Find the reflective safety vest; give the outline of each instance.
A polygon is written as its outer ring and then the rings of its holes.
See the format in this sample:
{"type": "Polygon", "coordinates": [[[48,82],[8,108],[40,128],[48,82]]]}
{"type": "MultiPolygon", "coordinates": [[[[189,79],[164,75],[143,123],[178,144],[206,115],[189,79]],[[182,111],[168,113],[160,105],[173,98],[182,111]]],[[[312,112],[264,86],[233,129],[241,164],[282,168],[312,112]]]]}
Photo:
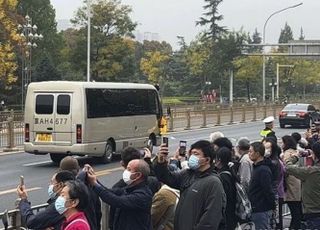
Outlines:
{"type": "Polygon", "coordinates": [[[268,130],[264,129],[260,132],[260,136],[264,138],[267,137],[268,134],[272,132],[272,130],[270,129],[266,129],[268,130]]]}
{"type": "Polygon", "coordinates": [[[161,135],[163,135],[167,133],[167,121],[165,117],[163,116],[160,121],[160,130],[159,130],[161,135]]]}

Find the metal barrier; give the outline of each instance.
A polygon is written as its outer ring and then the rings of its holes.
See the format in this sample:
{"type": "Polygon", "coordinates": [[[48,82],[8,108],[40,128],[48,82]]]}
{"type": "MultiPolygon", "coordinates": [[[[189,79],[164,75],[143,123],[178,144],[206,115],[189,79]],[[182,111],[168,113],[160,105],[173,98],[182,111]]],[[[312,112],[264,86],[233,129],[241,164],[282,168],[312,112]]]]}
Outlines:
{"type": "MultiPolygon", "coordinates": [[[[2,221],[2,223],[0,223],[0,230],[10,230],[23,229],[27,229],[27,228],[23,222],[20,213],[21,212],[17,209],[13,209],[15,210],[6,211],[2,213],[0,213],[0,218],[2,221]]],[[[109,229],[109,219],[108,221],[109,215],[109,207],[106,203],[102,202],[102,207],[101,228],[105,230],[109,229]]],[[[37,213],[42,210],[46,208],[48,205],[47,203],[45,204],[38,205],[31,207],[32,211],[37,213]]]]}
{"type": "Polygon", "coordinates": [[[8,151],[13,151],[18,150],[14,147],[21,145],[23,145],[24,139],[24,126],[23,117],[24,117],[22,113],[17,113],[12,110],[9,112],[4,112],[0,113],[0,147],[2,148],[6,148],[3,150],[8,151]]]}
{"type": "MultiPolygon", "coordinates": [[[[23,229],[27,229],[23,222],[22,222],[20,213],[18,209],[13,209],[15,210],[6,211],[2,213],[0,213],[0,218],[2,221],[2,223],[0,223],[0,230],[6,230],[23,229]]],[[[101,229],[105,230],[109,229],[109,208],[110,206],[103,202],[102,203],[102,208],[101,229]]],[[[31,209],[36,213],[44,209],[48,206],[47,202],[46,204],[36,205],[38,206],[33,206],[31,209]]],[[[290,212],[287,205],[285,203],[283,206],[283,217],[290,215],[290,212]]]]}
{"type": "MultiPolygon", "coordinates": [[[[275,115],[284,106],[280,105],[266,105],[262,106],[250,105],[241,105],[230,107],[215,105],[207,105],[204,107],[199,105],[192,107],[193,106],[171,110],[168,124],[170,133],[179,129],[188,129],[206,127],[210,125],[215,126],[226,124],[231,124],[239,122],[244,123],[248,121],[254,121],[261,120],[268,116],[275,115]]],[[[22,146],[24,142],[24,128],[23,113],[11,111],[10,112],[0,113],[0,148],[5,148],[9,151],[16,150],[15,146],[22,146]]]]}
{"type": "MultiPolygon", "coordinates": [[[[6,211],[2,213],[0,213],[0,218],[2,221],[2,227],[0,223],[1,230],[6,229],[10,230],[17,229],[26,229],[26,227],[22,222],[20,213],[18,209],[13,209],[15,210],[6,211]]],[[[44,209],[48,206],[47,202],[46,204],[36,205],[38,206],[33,206],[31,209],[36,212],[38,212],[44,209]]]]}

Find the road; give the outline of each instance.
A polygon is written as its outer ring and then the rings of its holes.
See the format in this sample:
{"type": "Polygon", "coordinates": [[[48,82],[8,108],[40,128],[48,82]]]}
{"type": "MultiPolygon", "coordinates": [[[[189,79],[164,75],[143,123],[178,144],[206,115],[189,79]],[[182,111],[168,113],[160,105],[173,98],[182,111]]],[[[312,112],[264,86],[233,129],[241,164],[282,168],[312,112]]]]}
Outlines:
{"type": "MultiPolygon", "coordinates": [[[[19,182],[19,176],[23,175],[25,179],[25,185],[30,191],[28,192],[29,198],[33,205],[45,203],[48,197],[47,192],[48,184],[52,175],[58,168],[51,161],[49,155],[37,156],[25,153],[0,153],[0,211],[1,213],[6,209],[13,209],[16,197],[16,188],[19,182]]],[[[246,136],[251,140],[259,140],[260,138],[258,133],[263,127],[263,122],[254,122],[212,127],[200,129],[186,130],[178,132],[169,133],[169,144],[170,152],[173,153],[177,148],[180,140],[186,140],[189,145],[198,140],[203,139],[208,139],[210,133],[216,131],[221,131],[234,142],[240,137],[246,136]]],[[[99,180],[108,187],[109,187],[121,178],[122,170],[118,160],[106,165],[98,163],[94,159],[83,157],[79,159],[81,165],[88,163],[92,165],[97,172],[99,172],[99,180]]],[[[275,131],[278,138],[284,135],[294,132],[298,132],[302,133],[306,129],[296,129],[292,128],[282,129],[276,123],[275,131]]]]}

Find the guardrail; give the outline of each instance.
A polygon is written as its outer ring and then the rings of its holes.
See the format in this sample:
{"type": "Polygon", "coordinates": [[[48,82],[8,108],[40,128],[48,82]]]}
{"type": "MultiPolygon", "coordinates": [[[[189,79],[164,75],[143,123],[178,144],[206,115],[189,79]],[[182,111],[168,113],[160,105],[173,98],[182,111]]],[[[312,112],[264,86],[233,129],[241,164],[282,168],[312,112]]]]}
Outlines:
{"type": "Polygon", "coordinates": [[[261,120],[268,116],[272,116],[276,117],[283,107],[282,105],[266,105],[262,106],[250,105],[242,105],[238,106],[231,106],[226,108],[218,106],[212,107],[208,107],[204,106],[201,108],[194,109],[190,108],[180,109],[179,110],[171,109],[169,116],[167,117],[168,121],[168,131],[174,131],[179,128],[190,129],[191,127],[204,128],[209,125],[218,126],[224,124],[243,123],[253,121],[261,120]]]}
{"type": "MultiPolygon", "coordinates": [[[[272,116],[276,117],[283,107],[283,105],[272,104],[264,105],[237,105],[226,107],[218,105],[202,104],[204,105],[196,105],[170,109],[170,112],[167,117],[167,129],[169,132],[176,131],[179,129],[204,128],[209,126],[218,126],[224,124],[243,123],[253,121],[261,120],[268,116],[272,116]]],[[[8,113],[0,113],[0,148],[5,148],[6,151],[16,150],[15,146],[22,146],[24,141],[24,129],[23,114],[17,112],[11,111],[8,113]]]]}
{"type": "Polygon", "coordinates": [[[5,149],[3,150],[6,151],[13,151],[18,150],[14,147],[21,145],[23,145],[24,139],[24,120],[23,122],[24,115],[20,112],[15,112],[12,110],[9,112],[1,112],[0,115],[0,147],[5,149]]]}
{"type": "MultiPolygon", "coordinates": [[[[10,230],[23,229],[27,229],[26,225],[24,224],[20,214],[20,211],[17,209],[16,209],[8,211],[9,210],[4,211],[6,212],[0,213],[0,218],[2,221],[2,223],[0,223],[0,230],[10,230]]],[[[109,227],[109,220],[108,222],[109,214],[109,207],[106,203],[102,202],[102,209],[101,228],[105,230],[110,228],[109,227]]],[[[47,203],[43,204],[42,204],[31,207],[32,211],[36,213],[40,211],[45,209],[48,205],[47,203]]]]}
{"type": "MultiPolygon", "coordinates": [[[[27,229],[26,225],[24,224],[20,214],[20,211],[17,209],[13,209],[15,210],[6,211],[2,213],[0,213],[0,218],[2,221],[2,223],[0,223],[0,230],[12,230],[23,229],[27,229]]],[[[102,202],[102,208],[101,229],[105,230],[109,229],[109,207],[106,203],[102,202]]],[[[36,205],[38,206],[33,206],[31,209],[36,213],[44,209],[48,206],[47,202],[46,204],[36,205]]],[[[285,203],[283,206],[283,212],[282,217],[284,218],[291,214],[290,213],[287,205],[285,203]]]]}

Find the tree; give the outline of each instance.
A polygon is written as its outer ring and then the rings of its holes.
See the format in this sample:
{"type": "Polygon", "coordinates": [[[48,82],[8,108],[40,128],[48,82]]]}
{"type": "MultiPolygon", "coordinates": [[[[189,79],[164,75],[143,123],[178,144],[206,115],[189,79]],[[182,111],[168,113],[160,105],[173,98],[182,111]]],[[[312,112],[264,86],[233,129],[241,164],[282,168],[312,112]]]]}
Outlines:
{"type": "Polygon", "coordinates": [[[52,81],[57,80],[61,80],[61,76],[60,74],[54,66],[52,62],[48,56],[44,56],[37,66],[36,70],[35,68],[35,73],[33,76],[33,81],[37,82],[42,81],[46,81],[50,80],[52,81]]]}
{"type": "Polygon", "coordinates": [[[305,35],[304,34],[302,26],[300,29],[300,34],[299,39],[300,41],[305,39],[305,35]]]}
{"type": "Polygon", "coordinates": [[[17,1],[13,0],[0,0],[0,90],[5,90],[7,86],[11,85],[13,83],[17,80],[16,69],[17,71],[17,61],[15,53],[15,48],[18,44],[22,44],[23,40],[19,35],[17,29],[18,25],[16,20],[17,16],[16,11],[17,1]]]}
{"type": "Polygon", "coordinates": [[[220,3],[224,0],[204,0],[206,3],[203,8],[207,11],[203,14],[204,16],[199,18],[201,19],[195,23],[198,25],[203,26],[209,26],[208,30],[204,32],[204,36],[209,39],[213,41],[215,41],[222,35],[226,32],[226,31],[225,27],[222,27],[218,25],[218,21],[219,22],[223,20],[223,16],[218,14],[218,7],[220,3]]]}
{"type": "Polygon", "coordinates": [[[260,57],[254,56],[251,56],[247,57],[240,57],[234,60],[233,63],[235,67],[236,72],[235,73],[235,78],[245,82],[247,94],[248,101],[250,102],[251,96],[251,85],[257,81],[261,75],[261,69],[262,61],[260,57]]]}
{"type": "Polygon", "coordinates": [[[143,43],[143,49],[144,53],[159,51],[160,52],[163,54],[170,55],[172,54],[172,48],[170,44],[164,41],[161,42],[157,41],[152,41],[144,40],[143,43]]]}
{"type": "Polygon", "coordinates": [[[304,98],[305,98],[306,90],[308,85],[310,85],[311,86],[310,91],[316,84],[320,84],[320,65],[319,61],[312,61],[308,60],[298,59],[294,64],[294,70],[292,74],[292,76],[294,83],[298,85],[302,85],[304,98]]]}
{"type": "Polygon", "coordinates": [[[293,40],[293,35],[291,27],[286,23],[288,22],[286,22],[283,30],[282,28],[281,31],[279,39],[279,41],[277,42],[282,43],[288,43],[288,41],[293,40]]]}
{"type": "MultiPolygon", "coordinates": [[[[252,38],[249,37],[249,44],[261,44],[262,39],[260,34],[257,30],[257,28],[256,28],[254,33],[252,34],[252,38]]],[[[252,52],[256,52],[260,53],[262,51],[262,47],[256,46],[257,47],[253,46],[249,48],[249,52],[251,53],[252,52]]]]}
{"type": "Polygon", "coordinates": [[[189,65],[189,71],[193,82],[203,83],[204,84],[206,80],[205,77],[205,73],[206,65],[208,61],[210,54],[210,49],[206,46],[206,42],[199,36],[196,40],[192,41],[186,52],[186,62],[188,67],[189,65]]]}
{"type": "MultiPolygon", "coordinates": [[[[289,41],[294,39],[293,36],[293,34],[291,28],[287,23],[286,21],[284,28],[285,29],[281,29],[281,31],[279,39],[279,41],[277,42],[282,43],[288,43],[289,41]]],[[[279,47],[279,52],[286,52],[288,49],[289,48],[279,47]]]]}
{"type": "MultiPolygon", "coordinates": [[[[91,75],[93,80],[102,81],[111,80],[118,81],[129,80],[134,74],[134,42],[127,38],[133,36],[132,31],[136,28],[136,23],[132,22],[129,15],[132,11],[130,7],[126,5],[122,5],[120,1],[114,0],[97,0],[92,1],[91,38],[91,61],[92,71],[91,75]]],[[[78,62],[82,63],[80,67],[82,73],[86,73],[86,66],[82,64],[86,62],[86,50],[82,48],[86,38],[87,22],[87,10],[86,5],[78,9],[75,18],[71,21],[75,26],[79,28],[75,46],[81,48],[78,50],[74,50],[71,55],[72,58],[76,56],[78,58],[70,60],[72,66],[77,65],[78,62]]]]}
{"type": "Polygon", "coordinates": [[[146,58],[142,58],[141,61],[141,65],[140,67],[143,73],[147,75],[148,77],[149,82],[154,84],[159,82],[163,83],[167,76],[166,73],[166,69],[167,71],[166,65],[169,59],[169,55],[161,54],[161,52],[157,51],[153,52],[151,52],[147,53],[146,58]]]}

